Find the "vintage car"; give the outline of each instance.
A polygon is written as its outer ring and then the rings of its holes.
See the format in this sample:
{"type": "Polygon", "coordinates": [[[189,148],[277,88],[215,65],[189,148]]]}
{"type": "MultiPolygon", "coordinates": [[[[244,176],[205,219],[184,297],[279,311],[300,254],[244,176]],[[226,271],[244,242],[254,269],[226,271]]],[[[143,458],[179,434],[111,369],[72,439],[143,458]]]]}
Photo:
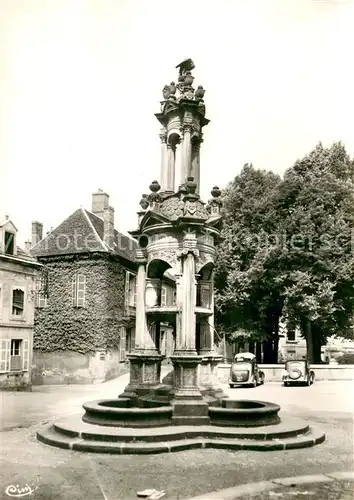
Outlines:
{"type": "Polygon", "coordinates": [[[264,372],[258,369],[255,355],[251,353],[238,353],[235,357],[230,370],[230,376],[228,381],[230,388],[243,385],[255,387],[258,385],[264,384],[264,379],[265,377],[264,372]]]}
{"type": "Polygon", "coordinates": [[[285,364],[285,369],[282,376],[282,379],[284,386],[288,386],[291,384],[298,383],[305,384],[309,386],[314,382],[315,377],[315,373],[310,367],[308,360],[304,359],[299,360],[288,360],[285,364]]]}

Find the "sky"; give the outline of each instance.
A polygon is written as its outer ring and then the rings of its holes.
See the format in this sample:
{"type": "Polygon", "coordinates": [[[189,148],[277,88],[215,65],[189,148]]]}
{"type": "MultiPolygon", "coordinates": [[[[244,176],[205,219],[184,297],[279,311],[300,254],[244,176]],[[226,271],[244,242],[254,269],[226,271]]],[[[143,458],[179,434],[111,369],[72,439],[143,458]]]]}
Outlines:
{"type": "Polygon", "coordinates": [[[30,237],[32,220],[43,222],[45,232],[58,225],[80,206],[91,209],[91,194],[99,188],[109,193],[110,203],[115,209],[115,226],[124,232],[136,229],[140,198],[154,179],[160,180],[160,125],[153,114],[159,112],[163,86],[177,79],[176,65],[186,58],[192,58],[195,64],[195,85],[202,84],[206,90],[204,99],[210,124],[205,128],[201,154],[201,195],[206,202],[214,185],[223,187],[238,174],[246,162],[281,174],[298,159],[310,152],[320,140],[326,147],[339,140],[344,143],[350,155],[354,157],[354,69],[352,52],[354,45],[354,0],[181,0],[174,2],[167,0],[0,0],[0,214],[9,214],[19,231],[18,240],[21,244],[30,237]]]}

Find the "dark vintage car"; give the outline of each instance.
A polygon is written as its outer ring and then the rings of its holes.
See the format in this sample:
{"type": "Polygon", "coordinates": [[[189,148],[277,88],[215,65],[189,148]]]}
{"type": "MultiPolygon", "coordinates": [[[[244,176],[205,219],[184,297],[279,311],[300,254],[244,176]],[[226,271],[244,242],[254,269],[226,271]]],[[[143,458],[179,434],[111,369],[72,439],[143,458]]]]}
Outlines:
{"type": "Polygon", "coordinates": [[[304,359],[299,360],[288,360],[285,364],[285,369],[282,376],[282,379],[284,386],[288,386],[292,384],[305,384],[309,386],[314,383],[315,376],[315,372],[311,369],[308,360],[304,359]]]}
{"type": "Polygon", "coordinates": [[[255,387],[258,385],[264,384],[264,379],[265,377],[264,372],[260,371],[257,364],[255,355],[251,353],[238,353],[235,357],[230,369],[230,376],[228,381],[230,388],[243,385],[255,387]]]}

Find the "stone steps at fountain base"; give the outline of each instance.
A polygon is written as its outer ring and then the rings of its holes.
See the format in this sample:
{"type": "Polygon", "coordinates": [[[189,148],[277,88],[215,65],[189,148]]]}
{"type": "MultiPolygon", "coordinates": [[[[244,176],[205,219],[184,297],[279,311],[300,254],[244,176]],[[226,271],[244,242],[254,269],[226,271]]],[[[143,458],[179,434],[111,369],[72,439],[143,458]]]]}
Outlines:
{"type": "Polygon", "coordinates": [[[233,450],[250,450],[261,451],[284,450],[311,447],[324,441],[325,434],[316,428],[311,428],[304,422],[298,419],[286,418],[279,424],[254,428],[239,428],[204,426],[173,426],[149,429],[142,429],[98,426],[84,423],[78,415],[55,424],[49,428],[44,428],[36,433],[38,440],[46,444],[61,448],[89,452],[116,454],[148,454],[170,452],[200,448],[215,448],[233,450]]]}

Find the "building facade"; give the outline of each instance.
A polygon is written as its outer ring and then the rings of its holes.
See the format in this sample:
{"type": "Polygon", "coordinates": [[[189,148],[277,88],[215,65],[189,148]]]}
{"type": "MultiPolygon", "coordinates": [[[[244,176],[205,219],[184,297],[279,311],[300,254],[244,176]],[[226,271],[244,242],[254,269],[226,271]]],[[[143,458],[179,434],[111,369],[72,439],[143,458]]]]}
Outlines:
{"type": "Polygon", "coordinates": [[[17,231],[16,227],[10,219],[6,218],[0,225],[0,359],[0,389],[5,390],[31,390],[31,375],[34,317],[34,312],[37,299],[36,291],[38,275],[41,265],[32,257],[16,245],[17,231]]]}
{"type": "MultiPolygon", "coordinates": [[[[35,313],[34,348],[32,380],[34,384],[78,384],[99,383],[114,378],[128,370],[127,354],[132,350],[135,340],[136,271],[135,253],[136,241],[114,229],[114,209],[109,206],[109,195],[99,190],[93,194],[91,212],[82,208],[77,210],[45,237],[34,226],[39,223],[33,223],[31,254],[35,256],[43,267],[39,297],[35,313]]],[[[163,348],[167,349],[172,330],[167,323],[161,333],[163,340],[163,348]]]]}

